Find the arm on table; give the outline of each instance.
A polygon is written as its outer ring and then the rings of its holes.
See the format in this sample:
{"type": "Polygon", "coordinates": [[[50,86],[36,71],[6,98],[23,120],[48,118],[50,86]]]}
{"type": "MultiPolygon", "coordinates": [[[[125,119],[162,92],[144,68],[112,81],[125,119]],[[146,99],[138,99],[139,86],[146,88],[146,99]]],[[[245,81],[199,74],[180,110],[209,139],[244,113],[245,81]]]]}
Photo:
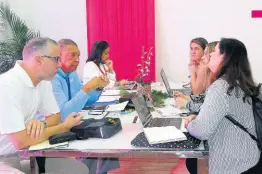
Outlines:
{"type": "Polygon", "coordinates": [[[201,140],[207,140],[216,130],[222,119],[227,115],[229,108],[229,95],[228,97],[226,90],[227,92],[228,83],[223,80],[217,80],[217,81],[213,83],[210,87],[203,104],[199,113],[197,117],[188,124],[187,129],[190,134],[197,138],[201,140]]]}
{"type": "Polygon", "coordinates": [[[53,91],[55,98],[60,110],[62,119],[63,120],[72,112],[80,112],[84,107],[88,101],[89,100],[96,101],[98,96],[96,91],[92,91],[97,88],[96,84],[93,83],[92,80],[87,83],[87,84],[83,86],[83,88],[79,91],[77,93],[74,97],[69,100],[68,99],[68,98],[63,90],[62,84],[57,80],[59,79],[54,79],[52,82],[53,87],[53,91]],[[95,96],[97,96],[95,99],[91,98],[95,96]]]}
{"type": "Polygon", "coordinates": [[[60,122],[61,124],[61,117],[60,113],[55,113],[57,114],[51,114],[49,117],[48,115],[44,121],[47,125],[47,127],[51,127],[59,124],[60,122]]]}
{"type": "Polygon", "coordinates": [[[16,149],[22,149],[35,144],[42,142],[46,140],[51,136],[57,134],[67,132],[74,126],[78,125],[80,122],[82,118],[82,116],[75,114],[77,113],[71,113],[64,122],[59,124],[55,126],[49,127],[45,129],[44,130],[42,134],[38,139],[34,139],[29,136],[31,135],[28,135],[26,129],[16,132],[14,132],[7,134],[8,137],[16,149]]]}

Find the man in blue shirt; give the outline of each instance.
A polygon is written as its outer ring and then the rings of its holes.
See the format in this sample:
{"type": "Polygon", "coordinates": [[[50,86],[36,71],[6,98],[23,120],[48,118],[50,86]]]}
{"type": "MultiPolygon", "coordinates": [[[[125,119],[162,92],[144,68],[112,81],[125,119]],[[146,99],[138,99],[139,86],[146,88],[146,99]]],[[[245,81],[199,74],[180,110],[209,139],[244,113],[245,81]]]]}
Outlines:
{"type": "MultiPolygon", "coordinates": [[[[101,93],[95,89],[107,86],[109,84],[109,80],[105,77],[95,77],[87,83],[83,85],[78,76],[76,72],[75,72],[79,63],[80,52],[76,43],[70,39],[61,39],[58,43],[60,47],[61,69],[59,69],[52,82],[53,90],[54,95],[59,106],[62,119],[64,120],[69,113],[81,111],[85,106],[89,106],[97,101],[101,93]]],[[[88,158],[81,161],[89,167],[90,173],[104,174],[108,172],[107,171],[119,168],[119,164],[118,159],[111,159],[105,158],[101,159],[93,158],[88,158]]]]}
{"type": "Polygon", "coordinates": [[[96,90],[97,88],[104,87],[110,82],[103,77],[95,77],[89,82],[83,85],[76,72],[77,66],[78,68],[80,52],[75,42],[69,39],[63,39],[58,42],[60,47],[61,69],[59,69],[52,82],[53,90],[54,94],[60,110],[62,120],[64,120],[66,116],[73,112],[80,112],[85,106],[89,106],[97,101],[101,93],[100,91],[96,90]]]}

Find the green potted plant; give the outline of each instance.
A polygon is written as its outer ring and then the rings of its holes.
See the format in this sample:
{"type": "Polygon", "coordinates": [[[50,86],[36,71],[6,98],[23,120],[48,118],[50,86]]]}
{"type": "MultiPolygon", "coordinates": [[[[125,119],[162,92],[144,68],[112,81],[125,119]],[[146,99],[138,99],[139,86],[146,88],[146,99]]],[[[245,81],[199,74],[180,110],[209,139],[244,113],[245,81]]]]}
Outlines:
{"type": "Polygon", "coordinates": [[[9,4],[6,4],[2,2],[0,4],[0,32],[3,37],[3,38],[0,42],[0,74],[1,74],[7,71],[14,66],[16,60],[21,60],[22,58],[22,53],[24,45],[31,39],[35,37],[39,37],[40,35],[39,31],[37,32],[34,31],[28,28],[25,22],[20,19],[20,17],[15,14],[10,8],[9,4]]]}

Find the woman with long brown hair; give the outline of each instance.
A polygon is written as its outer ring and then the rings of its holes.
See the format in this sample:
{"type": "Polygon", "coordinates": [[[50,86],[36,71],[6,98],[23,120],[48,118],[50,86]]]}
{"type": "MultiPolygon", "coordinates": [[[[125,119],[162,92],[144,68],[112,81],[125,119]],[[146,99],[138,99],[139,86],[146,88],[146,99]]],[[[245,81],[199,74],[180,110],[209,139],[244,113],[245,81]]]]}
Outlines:
{"type": "Polygon", "coordinates": [[[201,140],[208,140],[209,148],[209,173],[214,174],[238,174],[247,171],[258,163],[261,152],[258,148],[257,143],[250,136],[250,135],[235,125],[225,117],[229,115],[247,129],[250,134],[256,136],[255,125],[251,97],[255,97],[260,93],[253,79],[246,48],[244,44],[239,40],[228,38],[224,38],[220,40],[211,56],[208,67],[216,76],[217,80],[209,87],[203,104],[198,115],[190,115],[195,118],[187,125],[188,132],[195,137],[201,140]]]}

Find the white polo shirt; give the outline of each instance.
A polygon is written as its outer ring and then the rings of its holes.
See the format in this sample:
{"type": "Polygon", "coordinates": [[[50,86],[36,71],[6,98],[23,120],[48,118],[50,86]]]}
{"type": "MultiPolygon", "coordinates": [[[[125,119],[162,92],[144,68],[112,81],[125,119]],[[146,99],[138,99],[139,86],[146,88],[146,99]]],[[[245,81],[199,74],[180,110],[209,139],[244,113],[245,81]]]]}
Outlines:
{"type": "Polygon", "coordinates": [[[25,124],[29,121],[35,118],[36,114],[38,111],[45,116],[46,116],[60,112],[54,96],[52,90],[51,82],[47,81],[42,81],[36,86],[34,86],[30,78],[23,68],[20,65],[22,61],[17,61],[16,65],[12,69],[5,73],[0,76],[0,155],[8,155],[16,153],[16,149],[9,140],[6,134],[8,134],[21,131],[25,129],[25,124]]]}

